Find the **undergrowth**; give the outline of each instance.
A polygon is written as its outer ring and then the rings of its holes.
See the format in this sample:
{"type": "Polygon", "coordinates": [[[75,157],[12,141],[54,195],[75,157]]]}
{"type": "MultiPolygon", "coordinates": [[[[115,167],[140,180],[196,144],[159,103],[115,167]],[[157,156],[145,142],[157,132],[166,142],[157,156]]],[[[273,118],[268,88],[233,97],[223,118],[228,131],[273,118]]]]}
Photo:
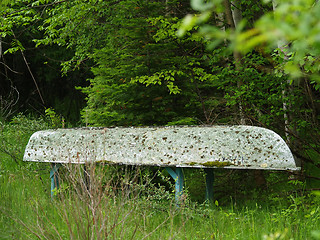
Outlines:
{"type": "Polygon", "coordinates": [[[1,176],[0,193],[1,204],[0,231],[0,239],[317,239],[320,222],[320,197],[314,194],[306,196],[300,196],[290,195],[280,203],[260,204],[252,200],[247,202],[239,202],[220,206],[218,200],[212,205],[186,201],[184,205],[177,208],[174,201],[173,194],[162,188],[158,188],[152,184],[151,178],[137,181],[135,176],[138,172],[110,177],[100,176],[96,173],[88,187],[80,178],[81,169],[75,170],[66,168],[65,173],[70,173],[69,177],[62,178],[62,188],[57,192],[54,200],[50,198],[48,173],[44,170],[37,174],[24,172],[12,175],[8,174],[1,176]],[[77,177],[78,181],[74,181],[77,177]]]}
{"type": "Polygon", "coordinates": [[[1,124],[0,173],[0,239],[196,239],[320,239],[320,193],[316,191],[306,191],[304,181],[288,179],[289,173],[270,172],[265,174],[268,183],[261,188],[255,188],[245,181],[252,182],[249,172],[216,171],[215,198],[213,203],[203,202],[204,190],[204,172],[185,169],[186,184],[184,201],[177,207],[174,198],[174,182],[161,168],[143,168],[123,166],[91,165],[64,165],[60,172],[60,189],[55,191],[54,200],[50,195],[50,165],[45,163],[25,163],[21,161],[24,149],[28,139],[34,131],[47,128],[50,124],[42,120],[32,120],[21,115],[9,122],[1,124]]]}

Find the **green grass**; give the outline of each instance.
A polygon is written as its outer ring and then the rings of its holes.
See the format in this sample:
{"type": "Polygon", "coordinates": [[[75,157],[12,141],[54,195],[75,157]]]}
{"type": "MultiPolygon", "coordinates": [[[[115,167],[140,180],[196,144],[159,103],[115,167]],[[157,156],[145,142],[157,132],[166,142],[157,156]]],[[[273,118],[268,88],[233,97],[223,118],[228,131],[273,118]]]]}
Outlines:
{"type": "Polygon", "coordinates": [[[313,239],[311,235],[312,231],[320,229],[320,214],[319,201],[316,197],[312,200],[299,197],[290,197],[289,202],[281,204],[270,203],[261,205],[252,201],[235,206],[235,203],[224,206],[210,206],[193,203],[187,203],[178,209],[170,199],[160,202],[141,192],[136,196],[124,196],[121,192],[117,195],[111,193],[106,197],[101,198],[100,206],[96,205],[95,221],[93,217],[94,204],[100,204],[84,200],[82,194],[73,189],[65,190],[65,194],[52,201],[50,197],[48,171],[34,172],[21,172],[2,174],[0,178],[0,209],[2,213],[0,217],[0,239],[72,239],[128,239],[177,239],[313,239]],[[101,236],[97,233],[102,226],[105,219],[107,227],[103,231],[101,236]]]}
{"type": "Polygon", "coordinates": [[[255,190],[253,175],[248,171],[228,172],[217,170],[215,186],[215,202],[211,206],[201,203],[205,193],[204,173],[198,169],[194,170],[188,169],[184,170],[187,198],[178,209],[174,202],[173,183],[169,176],[159,170],[155,179],[155,171],[146,169],[139,171],[115,166],[106,168],[102,167],[92,168],[89,190],[82,182],[81,167],[67,166],[61,170],[61,187],[54,201],[50,198],[50,165],[43,163],[25,163],[21,161],[27,140],[34,131],[47,128],[47,124],[43,121],[29,119],[23,116],[19,116],[8,123],[0,125],[0,239],[158,239],[267,239],[320,239],[320,192],[312,194],[298,190],[304,189],[306,183],[299,181],[288,181],[288,174],[272,173],[265,174],[268,184],[267,188],[255,190]]]}

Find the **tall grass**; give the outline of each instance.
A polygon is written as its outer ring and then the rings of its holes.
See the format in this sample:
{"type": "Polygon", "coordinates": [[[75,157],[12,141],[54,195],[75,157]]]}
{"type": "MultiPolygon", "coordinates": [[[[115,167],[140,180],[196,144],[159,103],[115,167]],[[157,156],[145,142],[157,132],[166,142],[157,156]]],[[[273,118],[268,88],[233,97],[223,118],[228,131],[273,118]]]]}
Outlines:
{"type": "MultiPolygon", "coordinates": [[[[1,176],[1,218],[0,225],[1,239],[23,239],[27,238],[36,239],[137,239],[149,238],[156,234],[161,228],[166,226],[178,213],[172,198],[171,194],[165,192],[161,195],[155,191],[163,191],[163,189],[156,189],[150,184],[150,189],[146,191],[158,195],[168,203],[164,205],[151,201],[147,193],[142,193],[150,183],[148,179],[137,182],[138,173],[126,173],[120,176],[110,176],[103,166],[91,166],[88,173],[89,183],[85,183],[82,174],[83,166],[75,165],[66,165],[64,171],[64,181],[60,190],[56,192],[54,200],[50,199],[48,190],[49,184],[42,182],[40,175],[34,177],[27,173],[17,175],[13,178],[9,175],[1,176]]],[[[177,232],[167,232],[168,237],[173,237],[177,232]]]]}
{"type": "Polygon", "coordinates": [[[0,239],[312,239],[312,232],[320,228],[320,213],[319,200],[317,196],[307,198],[299,196],[291,196],[280,204],[268,203],[261,205],[252,201],[241,204],[232,204],[224,206],[219,206],[218,202],[213,206],[185,201],[185,205],[177,209],[173,200],[173,194],[162,188],[156,188],[148,179],[136,181],[138,172],[132,172],[119,176],[106,176],[102,166],[98,169],[90,169],[90,186],[83,183],[82,169],[75,166],[67,166],[64,171],[65,176],[60,190],[52,201],[50,195],[48,174],[44,172],[36,173],[5,174],[0,177],[0,195],[1,213],[0,222],[0,239]],[[153,195],[163,199],[156,201],[153,195]]]}
{"type": "MultiPolygon", "coordinates": [[[[8,125],[2,125],[1,146],[5,151],[0,151],[0,239],[185,239],[309,239],[320,239],[320,193],[310,194],[293,192],[289,193],[255,192],[246,191],[244,186],[241,190],[243,194],[226,201],[229,196],[227,192],[220,191],[216,196],[215,203],[210,205],[193,201],[190,196],[202,192],[203,186],[197,189],[196,182],[202,182],[201,175],[191,174],[193,178],[188,181],[188,174],[186,170],[187,195],[184,201],[178,209],[174,201],[173,182],[159,170],[148,171],[130,167],[120,166],[89,165],[85,166],[75,165],[65,165],[60,170],[61,187],[55,194],[54,201],[50,195],[50,164],[28,163],[21,162],[22,154],[29,135],[37,128],[41,129],[47,126],[43,123],[20,117],[8,125]],[[160,177],[163,184],[157,184],[160,177]]],[[[221,180],[218,184],[223,188],[227,189],[226,182],[221,180]]],[[[271,180],[275,181],[278,176],[270,174],[271,180]]],[[[274,184],[272,189],[277,189],[274,184]]]]}

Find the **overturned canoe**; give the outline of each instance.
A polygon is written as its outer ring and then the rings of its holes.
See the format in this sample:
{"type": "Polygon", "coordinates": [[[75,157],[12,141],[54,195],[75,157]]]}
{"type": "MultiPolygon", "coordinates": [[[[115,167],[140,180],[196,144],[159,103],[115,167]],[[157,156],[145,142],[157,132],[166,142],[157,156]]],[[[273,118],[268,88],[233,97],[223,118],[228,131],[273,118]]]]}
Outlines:
{"type": "Polygon", "coordinates": [[[210,168],[259,169],[284,170],[299,170],[289,148],[281,137],[273,131],[263,128],[252,126],[175,126],[171,127],[140,127],[88,128],[47,130],[37,132],[32,135],[26,148],[23,161],[31,161],[61,163],[103,162],[113,164],[142,165],[210,168]]]}

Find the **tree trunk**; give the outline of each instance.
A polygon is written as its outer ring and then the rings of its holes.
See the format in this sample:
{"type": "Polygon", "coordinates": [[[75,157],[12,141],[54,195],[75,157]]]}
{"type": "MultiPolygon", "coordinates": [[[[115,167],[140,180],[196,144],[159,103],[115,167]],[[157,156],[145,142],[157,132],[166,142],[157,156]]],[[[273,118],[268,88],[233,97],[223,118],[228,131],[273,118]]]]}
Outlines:
{"type": "MultiPolygon", "coordinates": [[[[292,117],[288,112],[289,112],[291,108],[291,104],[290,103],[286,98],[291,95],[293,94],[292,89],[290,85],[290,80],[289,77],[282,91],[282,100],[283,98],[282,105],[284,113],[283,118],[284,116],[284,130],[286,139],[285,139],[287,144],[292,147],[294,146],[294,142],[290,139],[290,133],[294,133],[296,136],[297,134],[290,124],[292,117]],[[286,86],[289,85],[289,87],[286,86]]],[[[288,43],[282,40],[278,40],[277,45],[280,50],[283,54],[283,58],[284,62],[289,60],[289,56],[287,55],[286,50],[288,43]]],[[[277,2],[278,1],[274,0],[272,2],[273,6],[273,10],[274,12],[277,7],[277,2]]],[[[297,166],[301,166],[301,160],[295,158],[297,166]]]]}
{"type": "Polygon", "coordinates": [[[242,14],[240,5],[240,1],[238,0],[234,0],[234,2],[233,0],[231,4],[235,7],[232,10],[232,14],[234,21],[235,28],[237,28],[239,24],[242,19],[242,14]]]}
{"type": "MultiPolygon", "coordinates": [[[[236,5],[236,6],[232,12],[231,5],[231,4],[229,0],[224,0],[224,3],[226,18],[229,27],[235,30],[242,18],[242,16],[239,3],[240,4],[239,0],[236,0],[232,2],[237,4],[236,5]]],[[[233,54],[235,63],[235,67],[237,71],[240,71],[242,67],[242,56],[240,52],[234,49],[233,54]]],[[[246,124],[242,101],[239,102],[239,108],[240,122],[241,126],[246,124]]],[[[243,84],[242,79],[238,79],[237,85],[240,89],[243,84]]]]}
{"type": "MultiPolygon", "coordinates": [[[[284,127],[286,139],[287,144],[290,144],[290,140],[289,135],[290,129],[289,127],[290,123],[288,113],[288,104],[286,100],[285,100],[288,95],[288,90],[285,86],[284,89],[282,91],[282,96],[283,100],[282,104],[284,112],[284,127]]],[[[277,46],[283,54],[284,61],[287,61],[289,58],[285,51],[287,43],[283,41],[279,40],[277,43],[277,46]]],[[[273,7],[273,11],[275,11],[277,4],[276,0],[274,0],[272,1],[273,7]]],[[[286,84],[290,83],[290,80],[288,79],[286,84]]]]}
{"type": "MultiPolygon", "coordinates": [[[[233,9],[231,9],[231,4],[229,0],[224,0],[224,4],[227,22],[228,22],[229,26],[235,30],[239,25],[240,22],[242,18],[242,15],[240,5],[240,0],[236,0],[232,1],[233,9]]],[[[262,187],[266,186],[266,180],[264,176],[262,171],[256,170],[252,173],[254,174],[255,182],[257,187],[262,187]]],[[[242,67],[242,56],[240,52],[235,50],[234,49],[233,53],[235,64],[235,68],[237,71],[241,71],[242,67]]],[[[244,111],[243,104],[240,99],[239,106],[240,124],[242,125],[246,125],[246,121],[244,111]]],[[[242,87],[243,83],[242,79],[238,79],[237,84],[238,88],[242,87]]]]}

